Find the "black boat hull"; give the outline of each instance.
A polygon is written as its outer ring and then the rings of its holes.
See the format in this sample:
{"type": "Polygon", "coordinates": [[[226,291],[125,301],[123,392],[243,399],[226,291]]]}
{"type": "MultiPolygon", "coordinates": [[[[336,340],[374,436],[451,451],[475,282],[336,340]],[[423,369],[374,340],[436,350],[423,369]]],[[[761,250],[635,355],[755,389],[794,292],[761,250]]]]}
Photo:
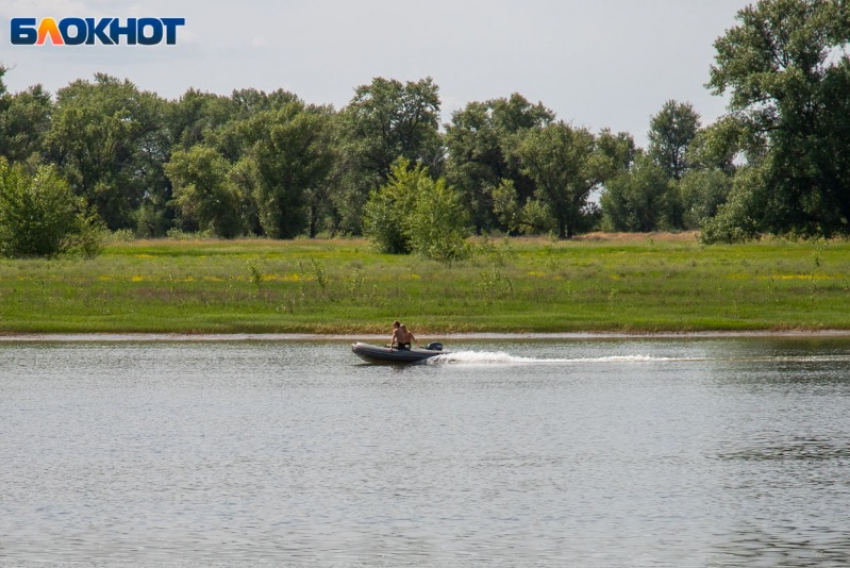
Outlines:
{"type": "Polygon", "coordinates": [[[420,362],[447,353],[441,350],[413,348],[415,349],[401,349],[378,346],[357,342],[352,345],[352,352],[365,361],[371,363],[394,364],[408,364],[420,362]]]}

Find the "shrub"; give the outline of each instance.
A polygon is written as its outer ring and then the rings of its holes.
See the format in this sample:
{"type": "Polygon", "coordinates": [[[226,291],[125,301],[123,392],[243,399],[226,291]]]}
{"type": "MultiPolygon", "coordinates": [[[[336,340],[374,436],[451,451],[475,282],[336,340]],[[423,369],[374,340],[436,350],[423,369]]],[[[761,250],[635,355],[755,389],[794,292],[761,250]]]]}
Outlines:
{"type": "Polygon", "coordinates": [[[53,166],[40,166],[34,176],[28,175],[21,166],[11,166],[0,157],[0,253],[9,257],[53,257],[66,251],[73,244],[71,236],[80,232],[80,213],[84,208],[82,200],[72,194],[66,181],[61,178],[53,166]]]}
{"type": "Polygon", "coordinates": [[[366,234],[381,252],[393,254],[407,254],[413,252],[434,260],[449,261],[464,257],[467,253],[465,239],[469,233],[467,225],[468,216],[461,203],[457,193],[441,179],[434,181],[429,175],[427,169],[420,164],[411,169],[409,160],[401,158],[393,164],[389,182],[371,194],[366,206],[366,234]]]}
{"type": "Polygon", "coordinates": [[[766,185],[764,181],[765,168],[753,167],[740,169],[735,177],[734,182],[727,201],[718,207],[716,216],[703,220],[701,228],[700,241],[704,244],[729,243],[742,242],[756,238],[761,232],[757,219],[759,215],[758,211],[763,210],[766,206],[764,202],[762,188],[766,185]]]}
{"type": "Polygon", "coordinates": [[[446,261],[457,260],[467,256],[468,250],[465,239],[469,234],[467,222],[468,216],[460,202],[459,195],[446,185],[445,180],[441,178],[435,182],[422,183],[421,191],[417,194],[415,208],[409,222],[410,239],[413,252],[435,260],[446,261]]]}
{"type": "Polygon", "coordinates": [[[112,232],[111,237],[112,242],[133,242],[136,238],[136,236],[132,230],[128,229],[119,229],[112,232]]]}
{"type": "Polygon", "coordinates": [[[365,209],[365,233],[380,252],[391,254],[407,254],[413,251],[407,221],[416,204],[416,196],[427,177],[427,170],[419,166],[409,170],[409,160],[400,158],[393,165],[388,183],[371,193],[365,209]]]}
{"type": "Polygon", "coordinates": [[[97,214],[82,212],[77,215],[74,234],[70,237],[71,250],[77,252],[87,259],[91,259],[95,258],[101,254],[105,247],[105,243],[110,234],[106,226],[97,214]]]}

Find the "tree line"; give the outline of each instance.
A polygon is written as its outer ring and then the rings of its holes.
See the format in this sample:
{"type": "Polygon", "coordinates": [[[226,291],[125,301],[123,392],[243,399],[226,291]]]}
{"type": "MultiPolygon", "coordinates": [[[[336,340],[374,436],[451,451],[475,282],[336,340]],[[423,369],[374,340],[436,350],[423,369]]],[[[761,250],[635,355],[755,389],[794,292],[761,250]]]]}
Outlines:
{"type": "Polygon", "coordinates": [[[291,92],[243,89],[226,96],[190,89],[177,100],[168,100],[107,74],[73,82],[52,95],[38,85],[17,93],[7,93],[0,66],[0,244],[4,253],[17,256],[26,246],[9,244],[10,235],[23,231],[17,223],[47,205],[64,212],[73,233],[85,236],[94,226],[131,231],[140,237],[160,237],[172,231],[203,232],[225,238],[254,235],[285,239],[300,236],[367,234],[389,252],[431,251],[431,255],[452,257],[459,239],[470,233],[553,234],[563,239],[591,230],[620,231],[699,230],[707,242],[743,240],[768,232],[830,237],[850,233],[850,57],[850,7],[843,0],[763,0],[738,12],[738,24],[719,38],[707,88],[730,97],[729,113],[707,126],[690,103],[669,100],[650,118],[647,148],[638,147],[631,133],[587,130],[558,118],[552,110],[519,94],[468,103],[441,126],[439,87],[429,78],[408,82],[379,78],[357,88],[349,104],[340,109],[307,103],[291,92]]]}

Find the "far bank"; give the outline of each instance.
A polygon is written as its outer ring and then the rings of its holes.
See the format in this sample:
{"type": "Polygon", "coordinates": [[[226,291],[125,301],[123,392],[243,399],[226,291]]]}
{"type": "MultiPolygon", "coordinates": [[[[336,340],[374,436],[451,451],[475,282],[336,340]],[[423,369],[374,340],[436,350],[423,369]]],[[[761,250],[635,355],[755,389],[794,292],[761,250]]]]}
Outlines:
{"type": "Polygon", "coordinates": [[[156,240],[113,243],[97,259],[0,260],[0,334],[52,333],[309,334],[329,335],[382,334],[397,317],[421,334],[478,333],[548,333],[607,332],[619,333],[850,330],[850,243],[843,241],[794,242],[778,239],[743,245],[703,246],[691,235],[644,235],[592,235],[566,242],[547,239],[480,239],[473,242],[470,259],[450,264],[424,260],[418,257],[376,254],[366,241],[357,239],[273,241],[269,240],[209,241],[156,240]]]}

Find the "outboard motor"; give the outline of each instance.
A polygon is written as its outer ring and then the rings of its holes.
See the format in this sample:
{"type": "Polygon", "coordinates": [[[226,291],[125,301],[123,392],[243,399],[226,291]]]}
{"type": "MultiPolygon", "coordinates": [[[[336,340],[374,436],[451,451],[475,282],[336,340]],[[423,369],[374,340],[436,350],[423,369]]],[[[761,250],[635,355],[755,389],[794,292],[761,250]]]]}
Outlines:
{"type": "Polygon", "coordinates": [[[437,351],[442,351],[443,347],[441,343],[437,342],[432,342],[425,347],[426,350],[437,351]]]}

